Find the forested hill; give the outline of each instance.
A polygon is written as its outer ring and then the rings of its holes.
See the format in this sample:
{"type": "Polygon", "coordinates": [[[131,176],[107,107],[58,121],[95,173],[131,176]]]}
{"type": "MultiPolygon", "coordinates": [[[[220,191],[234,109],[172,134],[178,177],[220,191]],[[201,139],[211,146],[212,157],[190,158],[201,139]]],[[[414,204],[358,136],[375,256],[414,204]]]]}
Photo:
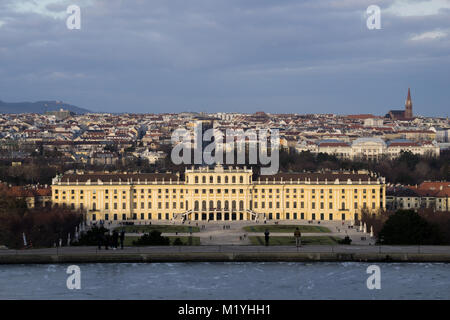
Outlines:
{"type": "Polygon", "coordinates": [[[22,113],[37,113],[42,114],[48,111],[56,111],[61,109],[68,110],[77,114],[82,114],[91,112],[89,110],[72,105],[65,103],[61,101],[48,101],[26,102],[13,102],[15,103],[5,102],[0,100],[0,113],[16,113],[14,114],[22,113]]]}

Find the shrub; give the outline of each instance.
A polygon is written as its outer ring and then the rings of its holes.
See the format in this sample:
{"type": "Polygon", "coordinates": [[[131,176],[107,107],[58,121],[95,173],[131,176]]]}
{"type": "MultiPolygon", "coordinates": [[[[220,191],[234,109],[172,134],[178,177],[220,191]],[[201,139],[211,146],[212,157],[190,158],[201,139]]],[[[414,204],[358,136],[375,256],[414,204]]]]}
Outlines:
{"type": "Polygon", "coordinates": [[[350,245],[352,241],[349,236],[344,237],[346,238],[336,241],[340,244],[346,245],[350,245]]]}
{"type": "Polygon", "coordinates": [[[413,210],[398,210],[395,214],[391,215],[385,223],[378,235],[378,243],[382,244],[395,245],[435,245],[443,243],[443,237],[438,227],[434,224],[430,223],[413,210]]]}
{"type": "Polygon", "coordinates": [[[73,245],[78,246],[94,246],[98,245],[99,239],[103,239],[105,234],[105,233],[109,232],[109,230],[102,226],[98,227],[99,226],[93,226],[93,227],[82,235],[78,242],[74,242],[73,245]]]}
{"type": "Polygon", "coordinates": [[[182,246],[183,244],[183,243],[180,238],[177,238],[173,241],[173,245],[176,246],[182,246]]]}
{"type": "Polygon", "coordinates": [[[133,245],[137,246],[154,245],[170,245],[170,238],[161,236],[161,232],[156,230],[154,230],[149,233],[142,236],[137,240],[133,241],[133,245]]]}

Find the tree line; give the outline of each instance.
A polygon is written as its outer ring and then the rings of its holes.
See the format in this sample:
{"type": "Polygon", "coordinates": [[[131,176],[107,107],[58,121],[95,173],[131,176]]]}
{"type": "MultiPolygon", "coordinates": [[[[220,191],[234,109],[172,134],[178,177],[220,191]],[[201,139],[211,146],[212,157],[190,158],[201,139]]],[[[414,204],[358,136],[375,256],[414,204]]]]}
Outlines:
{"type": "Polygon", "coordinates": [[[8,194],[5,186],[0,186],[0,245],[4,245],[10,248],[20,249],[24,247],[23,233],[25,234],[28,246],[37,247],[51,247],[58,243],[60,238],[66,245],[69,232],[73,240],[75,227],[79,225],[83,218],[82,213],[63,208],[41,207],[43,208],[28,208],[24,199],[17,198],[8,194]]]}
{"type": "MultiPolygon", "coordinates": [[[[441,156],[437,158],[415,155],[409,152],[403,152],[397,159],[391,159],[386,157],[376,160],[355,159],[355,160],[337,158],[336,156],[323,153],[313,154],[309,151],[298,153],[293,149],[289,150],[281,149],[279,156],[279,172],[295,172],[327,170],[370,170],[386,178],[388,183],[417,185],[426,180],[450,181],[450,150],[441,151],[441,156]]],[[[58,173],[63,173],[68,170],[103,171],[121,171],[146,173],[171,171],[183,173],[186,167],[192,166],[183,164],[175,165],[171,159],[172,146],[164,146],[163,151],[167,154],[166,158],[155,164],[150,164],[147,159],[136,157],[124,157],[114,165],[105,165],[82,163],[77,163],[72,160],[48,154],[40,155],[27,160],[19,166],[12,166],[10,161],[0,161],[0,175],[2,181],[16,185],[35,184],[50,184],[53,177],[58,173]]],[[[249,163],[247,154],[245,163],[235,166],[254,168],[255,178],[260,171],[260,165],[249,163]]]]}
{"type": "Polygon", "coordinates": [[[364,211],[360,220],[368,226],[373,227],[374,233],[378,244],[395,245],[450,245],[450,212],[436,212],[431,209],[420,209],[416,211],[411,210],[383,211],[376,215],[364,211]]]}

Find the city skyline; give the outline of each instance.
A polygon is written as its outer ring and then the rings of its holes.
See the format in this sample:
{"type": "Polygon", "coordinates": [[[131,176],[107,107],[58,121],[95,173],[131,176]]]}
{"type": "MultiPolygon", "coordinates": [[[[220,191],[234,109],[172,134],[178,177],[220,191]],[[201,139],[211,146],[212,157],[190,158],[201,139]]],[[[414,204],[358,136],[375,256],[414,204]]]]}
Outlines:
{"type": "Polygon", "coordinates": [[[234,1],[176,3],[128,1],[126,6],[118,1],[87,0],[77,2],[81,10],[81,30],[68,30],[66,26],[67,8],[73,2],[62,0],[47,0],[38,2],[23,1],[4,1],[0,6],[0,57],[3,62],[0,72],[0,100],[11,102],[26,101],[59,100],[97,112],[173,113],[182,112],[239,112],[296,113],[300,114],[319,113],[353,114],[370,113],[383,116],[389,110],[403,108],[407,88],[411,88],[415,115],[448,117],[449,85],[449,19],[450,0],[410,1],[390,0],[377,2],[381,10],[381,30],[368,30],[366,9],[373,1],[304,1],[252,2],[244,4],[234,1]]]}
{"type": "MultiPolygon", "coordinates": [[[[249,317],[284,318],[303,311],[300,300],[349,300],[352,312],[357,300],[450,300],[450,187],[450,0],[151,0],[0,0],[0,300],[144,300],[146,317],[209,319],[249,317]]],[[[103,318],[120,308],[117,303],[111,308],[100,307],[103,318]]],[[[10,311],[20,312],[15,302],[10,311]]]]}

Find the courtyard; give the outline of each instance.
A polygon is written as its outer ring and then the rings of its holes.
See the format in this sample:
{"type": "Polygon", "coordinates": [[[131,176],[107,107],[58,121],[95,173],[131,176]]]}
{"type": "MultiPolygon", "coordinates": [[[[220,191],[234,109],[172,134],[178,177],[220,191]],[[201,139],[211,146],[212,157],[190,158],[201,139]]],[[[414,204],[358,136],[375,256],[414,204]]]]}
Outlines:
{"type": "Polygon", "coordinates": [[[347,236],[352,240],[352,244],[365,245],[373,245],[376,241],[370,237],[370,234],[359,231],[359,226],[352,226],[350,222],[320,221],[322,222],[302,221],[295,223],[291,221],[268,221],[265,223],[256,223],[255,221],[211,222],[206,222],[202,223],[193,221],[165,223],[154,221],[144,225],[128,225],[124,226],[111,224],[104,226],[111,229],[121,230],[124,229],[126,236],[126,244],[131,246],[133,241],[144,234],[156,230],[162,232],[162,235],[170,238],[172,243],[177,237],[182,241],[183,245],[259,245],[264,245],[264,234],[267,229],[270,234],[270,244],[275,245],[286,246],[295,245],[294,231],[298,227],[301,233],[302,244],[307,245],[337,245],[339,240],[343,239],[347,236]]]}

